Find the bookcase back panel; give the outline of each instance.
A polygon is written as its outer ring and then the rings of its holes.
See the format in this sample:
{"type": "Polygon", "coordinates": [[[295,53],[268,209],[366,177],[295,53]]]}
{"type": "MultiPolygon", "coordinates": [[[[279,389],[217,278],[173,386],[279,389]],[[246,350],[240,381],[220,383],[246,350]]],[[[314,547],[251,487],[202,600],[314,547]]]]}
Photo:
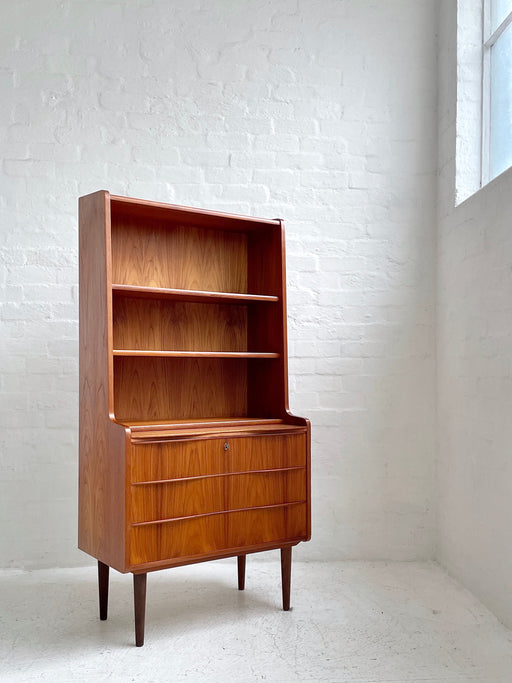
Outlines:
{"type": "Polygon", "coordinates": [[[156,222],[152,220],[143,221],[122,215],[116,217],[113,213],[112,220],[112,278],[114,283],[140,286],[247,293],[247,237],[245,233],[156,222]]]}
{"type": "MultiPolygon", "coordinates": [[[[118,296],[114,297],[113,316],[113,340],[115,349],[185,351],[209,351],[242,352],[247,350],[247,306],[241,305],[186,303],[164,300],[131,298],[118,296]]],[[[255,350],[267,351],[267,347],[255,350]]]]}
{"type": "Polygon", "coordinates": [[[115,357],[114,362],[114,395],[115,415],[117,419],[127,421],[165,421],[183,419],[247,416],[247,359],[197,358],[184,359],[149,357],[115,357]]]}

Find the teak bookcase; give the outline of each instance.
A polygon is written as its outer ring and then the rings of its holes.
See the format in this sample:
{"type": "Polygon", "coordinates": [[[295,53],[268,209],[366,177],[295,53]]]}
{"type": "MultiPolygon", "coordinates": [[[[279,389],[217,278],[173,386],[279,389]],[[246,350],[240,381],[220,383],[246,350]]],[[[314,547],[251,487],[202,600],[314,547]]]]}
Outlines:
{"type": "Polygon", "coordinates": [[[283,608],[289,610],[291,546],[310,539],[310,426],[307,420],[290,414],[288,406],[284,229],[282,221],[257,219],[127,198],[100,191],[79,199],[80,293],[80,398],[79,547],[98,560],[100,619],[107,617],[109,567],[133,573],[136,645],[143,645],[147,571],[237,555],[239,589],[244,589],[245,554],[281,548],[283,608]]]}

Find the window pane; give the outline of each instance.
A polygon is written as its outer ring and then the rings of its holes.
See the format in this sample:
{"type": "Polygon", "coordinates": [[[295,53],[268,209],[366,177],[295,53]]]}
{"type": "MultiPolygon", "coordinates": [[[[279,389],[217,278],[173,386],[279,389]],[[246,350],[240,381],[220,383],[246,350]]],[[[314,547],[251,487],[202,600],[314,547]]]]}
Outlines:
{"type": "Polygon", "coordinates": [[[505,18],[510,11],[512,11],[512,0],[491,0],[491,34],[505,18]]]}
{"type": "Polygon", "coordinates": [[[490,178],[494,178],[512,164],[512,31],[510,25],[499,38],[491,50],[490,135],[490,178]]]}

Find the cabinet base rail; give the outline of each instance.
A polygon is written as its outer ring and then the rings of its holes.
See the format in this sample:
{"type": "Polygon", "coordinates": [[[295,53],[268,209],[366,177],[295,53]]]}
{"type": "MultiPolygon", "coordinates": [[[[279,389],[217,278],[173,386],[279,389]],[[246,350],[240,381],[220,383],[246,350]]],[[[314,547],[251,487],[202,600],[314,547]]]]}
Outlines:
{"type": "MultiPolygon", "coordinates": [[[[133,573],[133,580],[135,637],[135,646],[140,647],[144,645],[146,599],[147,573],[133,573]]],[[[281,568],[282,602],[284,612],[290,610],[291,562],[292,550],[291,546],[281,548],[281,568]]],[[[109,566],[98,560],[99,615],[101,620],[106,620],[108,612],[109,578],[109,566]]],[[[238,590],[245,590],[246,554],[237,555],[238,583],[238,590]]]]}

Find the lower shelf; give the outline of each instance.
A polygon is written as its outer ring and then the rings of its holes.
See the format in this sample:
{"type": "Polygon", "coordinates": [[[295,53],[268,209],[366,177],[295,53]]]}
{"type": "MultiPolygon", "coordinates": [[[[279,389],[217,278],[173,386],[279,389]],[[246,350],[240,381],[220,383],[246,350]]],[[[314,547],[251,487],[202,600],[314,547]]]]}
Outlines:
{"type": "Polygon", "coordinates": [[[135,526],[130,529],[130,565],[135,565],[198,556],[239,547],[292,542],[307,536],[307,512],[305,502],[286,506],[233,511],[228,514],[220,514],[176,520],[171,523],[159,523],[147,525],[135,526]]]}
{"type": "Polygon", "coordinates": [[[181,351],[159,350],[118,349],[113,349],[113,356],[124,357],[136,357],[149,358],[153,357],[170,358],[196,358],[247,359],[275,359],[280,357],[280,354],[273,352],[251,352],[245,351],[241,352],[229,351],[181,351]]]}

